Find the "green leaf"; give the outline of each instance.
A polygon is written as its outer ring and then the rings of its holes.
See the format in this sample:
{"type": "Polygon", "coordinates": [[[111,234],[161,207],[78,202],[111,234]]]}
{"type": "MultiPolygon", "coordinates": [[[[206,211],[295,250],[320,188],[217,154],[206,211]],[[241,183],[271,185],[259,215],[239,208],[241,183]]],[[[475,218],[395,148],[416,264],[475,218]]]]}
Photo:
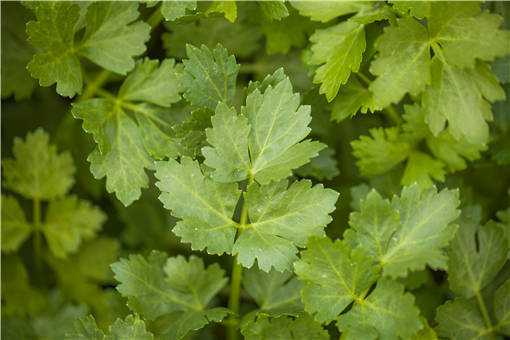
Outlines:
{"type": "Polygon", "coordinates": [[[179,151],[176,142],[171,136],[171,120],[165,108],[180,100],[180,76],[172,60],[165,60],[159,65],[158,61],[153,61],[146,59],[131,72],[122,85],[117,96],[105,94],[105,98],[95,98],[73,103],[72,113],[74,117],[83,120],[83,129],[92,134],[97,144],[97,148],[89,155],[88,159],[91,164],[91,171],[96,179],[107,177],[106,186],[108,192],[114,192],[119,200],[127,206],[140,197],[141,188],[148,186],[148,178],[145,169],[152,167],[152,158],[160,159],[167,157],[175,157],[179,151]]]}
{"type": "Polygon", "coordinates": [[[73,177],[75,170],[71,156],[68,152],[58,154],[55,146],[50,144],[48,135],[43,129],[39,128],[33,132],[29,132],[24,140],[15,137],[13,151],[14,158],[2,159],[4,182],[4,186],[9,189],[29,199],[36,199],[49,200],[63,196],[67,193],[74,183],[73,177]]]}
{"type": "Polygon", "coordinates": [[[310,162],[299,168],[295,171],[299,176],[306,177],[313,177],[319,180],[331,180],[339,175],[339,171],[334,149],[328,147],[320,151],[318,157],[312,158],[310,162]]]}
{"type": "Polygon", "coordinates": [[[179,163],[173,160],[156,163],[156,178],[160,181],[155,184],[162,192],[160,198],[166,209],[172,210],[172,215],[181,219],[172,231],[185,242],[191,243],[192,250],[200,250],[207,248],[208,253],[214,254],[231,253],[236,231],[236,224],[232,219],[235,207],[240,196],[240,192],[235,184],[225,184],[214,182],[203,174],[198,163],[184,156],[179,163]]]}
{"type": "Polygon", "coordinates": [[[324,227],[332,220],[329,214],[334,211],[336,202],[338,198],[338,193],[330,189],[326,189],[320,184],[313,186],[310,181],[302,180],[291,184],[288,188],[286,180],[271,186],[260,186],[255,183],[249,186],[245,199],[248,207],[248,213],[250,224],[245,226],[235,243],[232,253],[237,254],[239,263],[246,267],[251,267],[256,259],[259,268],[267,272],[272,267],[279,271],[289,269],[296,258],[297,247],[304,247],[309,237],[315,235],[324,236],[324,227]]]}
{"type": "Polygon", "coordinates": [[[436,188],[421,189],[417,184],[409,187],[404,187],[400,196],[394,196],[391,202],[385,200],[373,190],[361,204],[359,212],[352,213],[350,220],[351,229],[346,233],[346,237],[351,245],[365,249],[383,267],[383,276],[398,277],[406,276],[408,271],[421,270],[427,265],[433,268],[447,268],[447,259],[444,249],[454,236],[457,226],[453,223],[459,215],[458,204],[458,191],[445,189],[437,193],[436,188]]]}
{"type": "Polygon", "coordinates": [[[1,30],[2,48],[1,73],[1,95],[2,99],[7,98],[13,95],[16,101],[22,100],[30,97],[36,85],[35,79],[31,78],[25,67],[34,54],[34,50],[27,41],[27,36],[25,30],[25,23],[29,16],[29,11],[18,3],[10,2],[3,4],[2,11],[2,26],[1,30]]]}
{"type": "Polygon", "coordinates": [[[207,130],[208,141],[212,147],[205,147],[202,151],[205,158],[205,164],[215,169],[212,175],[213,179],[222,182],[233,182],[252,177],[260,183],[264,184],[286,178],[292,174],[292,170],[305,164],[323,148],[323,144],[309,140],[301,141],[310,131],[308,125],[311,119],[309,106],[303,106],[299,104],[299,95],[292,92],[292,87],[289,79],[283,75],[282,71],[278,69],[272,77],[265,80],[260,85],[254,84],[250,86],[253,90],[246,99],[246,106],[241,109],[241,116],[223,104],[219,104],[216,111],[216,115],[212,118],[213,128],[207,130]],[[257,86],[265,88],[262,94],[257,86]],[[278,81],[274,87],[270,84],[274,81],[278,81]]]}
{"type": "Polygon", "coordinates": [[[399,337],[403,339],[408,339],[415,335],[422,326],[419,316],[420,312],[414,304],[414,296],[409,293],[404,293],[404,286],[388,279],[380,280],[372,293],[364,300],[355,304],[350,311],[340,316],[338,320],[338,328],[347,334],[346,339],[359,339],[359,335],[364,334],[375,334],[376,338],[387,339],[399,337]]]}
{"type": "Polygon", "coordinates": [[[437,309],[436,319],[439,324],[437,329],[438,335],[456,340],[467,339],[492,339],[491,331],[487,330],[482,317],[475,302],[462,299],[458,299],[448,301],[437,309]]]}
{"type": "Polygon", "coordinates": [[[495,316],[498,322],[498,327],[500,331],[506,335],[510,335],[510,280],[508,280],[496,290],[494,297],[494,308],[495,316]]]}
{"type": "Polygon", "coordinates": [[[370,84],[369,89],[373,94],[376,107],[381,109],[392,103],[397,103],[408,91],[411,95],[416,96],[425,89],[426,85],[430,83],[430,55],[429,36],[426,28],[413,18],[408,17],[400,19],[397,26],[389,26],[385,28],[384,32],[376,42],[376,46],[379,53],[376,59],[371,63],[370,72],[378,77],[370,84]]]}
{"type": "Polygon", "coordinates": [[[269,21],[275,20],[276,21],[282,20],[284,18],[289,16],[289,12],[285,4],[284,0],[278,1],[259,1],[258,4],[265,18],[269,21]]]}
{"type": "Polygon", "coordinates": [[[55,257],[64,258],[70,253],[76,252],[84,240],[92,239],[101,228],[106,219],[106,215],[98,208],[91,205],[88,201],[80,200],[75,196],[70,196],[63,199],[50,202],[46,214],[46,218],[42,227],[42,231],[48,243],[49,247],[55,257]]]}
{"type": "Polygon", "coordinates": [[[215,13],[223,13],[226,19],[232,23],[236,22],[237,16],[237,5],[235,1],[214,1],[206,11],[206,14],[215,13]]]}
{"type": "Polygon", "coordinates": [[[360,84],[360,82],[354,77],[350,77],[346,84],[339,91],[335,99],[332,103],[331,119],[340,122],[349,117],[355,116],[358,111],[366,113],[371,105],[373,99],[369,90],[360,84]]]}
{"type": "Polygon", "coordinates": [[[164,59],[160,64],[158,60],[151,60],[147,58],[139,63],[134,71],[128,75],[119,90],[118,97],[124,100],[134,102],[145,102],[165,107],[169,107],[174,103],[178,102],[181,98],[180,93],[182,92],[181,85],[181,70],[175,64],[174,59],[164,59]]]}
{"type": "Polygon", "coordinates": [[[406,14],[408,13],[413,16],[419,19],[423,19],[429,17],[431,12],[432,2],[426,1],[390,1],[393,7],[402,13],[406,14]]]}
{"type": "Polygon", "coordinates": [[[227,280],[224,276],[224,271],[216,264],[205,268],[201,259],[192,256],[187,260],[181,256],[169,258],[162,253],[152,252],[148,259],[138,255],[132,255],[127,259],[123,259],[112,265],[112,269],[115,274],[115,278],[120,282],[116,289],[124,296],[128,298],[128,304],[130,308],[143,316],[148,320],[154,320],[162,316],[172,313],[169,317],[179,326],[173,331],[175,340],[181,338],[190,331],[198,329],[206,325],[210,320],[219,321],[227,314],[223,311],[216,309],[208,309],[209,302],[225,285],[227,280]]]}
{"type": "Polygon", "coordinates": [[[231,105],[236,91],[236,80],[239,67],[234,56],[228,54],[227,50],[219,45],[215,49],[211,50],[204,45],[199,48],[187,44],[186,48],[188,59],[183,60],[184,70],[183,84],[185,89],[185,98],[195,106],[208,108],[214,110],[220,101],[227,105],[231,105]]]}
{"type": "Polygon", "coordinates": [[[114,239],[102,237],[83,243],[78,253],[69,255],[67,259],[60,259],[50,255],[47,259],[48,263],[54,272],[58,286],[67,299],[78,303],[82,303],[88,305],[101,323],[111,323],[117,316],[120,312],[114,303],[117,295],[112,295],[113,291],[104,289],[107,286],[112,286],[113,282],[113,278],[109,265],[113,262],[117,260],[119,251],[120,244],[114,239]]]}
{"type": "Polygon", "coordinates": [[[83,78],[80,61],[80,57],[85,57],[98,65],[116,73],[125,74],[135,66],[133,58],[145,51],[145,43],[149,38],[150,26],[140,21],[135,22],[139,15],[137,2],[128,2],[121,4],[106,1],[92,3],[87,8],[84,20],[85,30],[83,37],[80,41],[76,41],[76,34],[81,28],[80,9],[79,5],[72,3],[59,3],[39,2],[29,4],[36,16],[37,21],[30,21],[27,25],[29,40],[38,51],[28,65],[28,69],[33,77],[39,79],[40,86],[50,86],[57,82],[57,93],[63,96],[73,97],[76,93],[81,94],[83,78]]]}
{"type": "Polygon", "coordinates": [[[411,185],[416,182],[420,187],[425,188],[432,186],[434,180],[442,182],[445,180],[445,172],[443,163],[420,151],[412,151],[408,157],[406,166],[400,183],[405,186],[411,185]]]}
{"type": "Polygon", "coordinates": [[[196,1],[163,1],[161,5],[161,13],[165,19],[165,20],[169,21],[173,21],[180,18],[185,16],[189,12],[195,11],[197,6],[196,1]]]}
{"type": "Polygon", "coordinates": [[[347,244],[338,240],[334,242],[327,238],[311,238],[308,242],[307,249],[301,253],[301,259],[295,263],[294,267],[299,280],[303,282],[302,298],[306,311],[313,315],[315,319],[321,322],[331,322],[355,300],[363,299],[366,292],[378,277],[378,270],[369,257],[361,252],[352,252],[347,244]]]}
{"type": "Polygon", "coordinates": [[[118,340],[125,339],[148,340],[153,340],[153,335],[147,331],[144,321],[135,315],[129,315],[124,319],[117,319],[109,328],[108,334],[104,334],[97,326],[93,316],[90,315],[79,319],[74,322],[74,330],[68,334],[67,333],[66,339],[73,340],[71,339],[79,340],[77,339],[90,340],[118,340]]]}
{"type": "Polygon", "coordinates": [[[310,17],[312,20],[316,21],[327,22],[337,17],[369,9],[371,5],[367,2],[363,1],[312,1],[308,2],[304,1],[292,1],[292,6],[298,10],[301,15],[310,17]]]}
{"type": "Polygon", "coordinates": [[[2,252],[8,252],[6,253],[17,251],[18,249],[24,242],[32,232],[32,226],[26,219],[25,214],[15,198],[11,196],[3,195],[1,197],[1,222],[2,226],[1,231],[1,248],[2,252]]]}
{"type": "Polygon", "coordinates": [[[328,332],[322,328],[320,324],[308,316],[302,316],[295,319],[288,317],[268,318],[264,316],[259,316],[257,320],[246,324],[240,331],[247,340],[296,340],[300,339],[315,340],[324,340],[329,339],[328,332]]]}
{"type": "Polygon", "coordinates": [[[448,276],[450,287],[455,293],[464,297],[469,298],[480,292],[488,284],[492,281],[506,262],[509,246],[503,232],[498,225],[492,222],[482,226],[480,225],[481,211],[479,207],[469,207],[464,210],[462,217],[459,222],[460,227],[452,243],[451,248],[449,253],[448,276]]]}
{"type": "Polygon", "coordinates": [[[411,148],[410,144],[400,139],[399,133],[397,128],[374,128],[369,131],[372,136],[360,136],[360,138],[351,142],[354,156],[358,159],[356,163],[360,171],[363,176],[373,176],[385,173],[407,158],[411,152],[411,148]]]}
{"type": "Polygon", "coordinates": [[[2,256],[2,268],[1,266],[2,282],[1,290],[2,296],[2,314],[9,316],[34,316],[42,311],[46,303],[44,294],[30,284],[28,273],[22,262],[18,257],[12,256],[2,256]]]}
{"type": "Polygon", "coordinates": [[[488,61],[492,61],[497,57],[501,57],[510,53],[510,47],[508,43],[510,36],[510,32],[498,29],[502,22],[502,18],[498,15],[485,12],[473,17],[458,15],[451,17],[447,17],[442,13],[438,14],[437,12],[445,10],[439,6],[433,6],[432,15],[436,17],[431,17],[431,31],[438,33],[433,37],[441,45],[441,49],[447,63],[460,68],[473,68],[477,59],[488,61]],[[490,36],[490,40],[485,38],[490,36]]]}
{"type": "Polygon", "coordinates": [[[258,306],[260,313],[267,314],[276,317],[283,315],[287,315],[296,316],[303,311],[303,306],[301,302],[300,293],[302,285],[292,273],[288,271],[282,273],[272,270],[268,273],[254,267],[243,273],[243,286],[246,292],[254,299],[258,306]]]}
{"type": "Polygon", "coordinates": [[[317,30],[310,38],[312,44],[311,49],[310,64],[319,66],[315,72],[313,82],[321,84],[320,93],[325,94],[328,101],[332,101],[336,96],[341,85],[345,84],[350,76],[351,72],[358,72],[361,62],[362,56],[366,46],[364,26],[354,21],[350,20],[321,30],[317,30]]]}
{"type": "Polygon", "coordinates": [[[448,130],[455,139],[465,138],[474,144],[486,144],[488,140],[489,134],[488,126],[485,120],[492,120],[492,115],[489,103],[483,98],[483,94],[480,90],[472,73],[468,70],[464,70],[442,63],[438,58],[434,58],[432,64],[432,81],[430,86],[424,94],[422,98],[422,104],[426,114],[426,121],[435,136],[444,129],[448,121],[448,130]]]}

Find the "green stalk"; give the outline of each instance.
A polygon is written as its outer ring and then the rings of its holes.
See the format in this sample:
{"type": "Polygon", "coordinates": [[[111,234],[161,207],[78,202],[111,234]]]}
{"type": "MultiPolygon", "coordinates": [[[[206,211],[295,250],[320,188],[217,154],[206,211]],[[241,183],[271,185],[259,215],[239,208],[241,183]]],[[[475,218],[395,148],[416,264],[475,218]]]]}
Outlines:
{"type": "Polygon", "coordinates": [[[105,84],[112,73],[111,72],[107,70],[103,70],[92,81],[88,83],[85,89],[83,95],[78,99],[81,100],[85,100],[93,97],[99,89],[101,89],[104,84],[105,84]]]}
{"type": "Polygon", "coordinates": [[[488,311],[482,296],[480,292],[478,290],[475,295],[482,315],[487,328],[492,331],[493,327],[488,311]]]}
{"type": "Polygon", "coordinates": [[[153,29],[160,24],[160,23],[163,19],[163,17],[161,13],[160,7],[159,5],[147,20],[147,22],[151,27],[151,29],[153,29]]]}
{"type": "Polygon", "coordinates": [[[40,272],[42,267],[41,259],[42,255],[42,251],[41,228],[41,203],[39,198],[33,198],[33,217],[34,235],[33,242],[35,259],[35,263],[37,272],[40,272]]]}

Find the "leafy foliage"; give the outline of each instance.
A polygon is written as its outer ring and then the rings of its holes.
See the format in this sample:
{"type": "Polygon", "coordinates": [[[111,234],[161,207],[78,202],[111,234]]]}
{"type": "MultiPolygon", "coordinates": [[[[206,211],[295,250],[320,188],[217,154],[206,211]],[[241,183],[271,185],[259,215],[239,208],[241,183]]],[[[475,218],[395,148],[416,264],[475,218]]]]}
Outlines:
{"type": "Polygon", "coordinates": [[[510,87],[510,6],[506,2],[398,1],[150,1],[2,2],[2,195],[1,199],[2,339],[228,339],[501,339],[510,336],[510,122],[508,114],[510,87]]]}

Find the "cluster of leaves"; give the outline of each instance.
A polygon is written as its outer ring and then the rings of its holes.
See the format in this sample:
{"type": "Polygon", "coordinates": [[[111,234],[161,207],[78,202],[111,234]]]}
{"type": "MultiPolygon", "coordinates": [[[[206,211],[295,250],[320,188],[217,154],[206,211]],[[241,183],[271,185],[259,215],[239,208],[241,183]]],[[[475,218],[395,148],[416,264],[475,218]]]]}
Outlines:
{"type": "Polygon", "coordinates": [[[504,101],[510,88],[510,45],[508,4],[465,2],[274,1],[246,2],[225,1],[55,2],[2,3],[2,152],[2,276],[2,336],[8,339],[181,339],[185,338],[308,339],[495,339],[510,335],[510,193],[508,101],[504,101]]]}

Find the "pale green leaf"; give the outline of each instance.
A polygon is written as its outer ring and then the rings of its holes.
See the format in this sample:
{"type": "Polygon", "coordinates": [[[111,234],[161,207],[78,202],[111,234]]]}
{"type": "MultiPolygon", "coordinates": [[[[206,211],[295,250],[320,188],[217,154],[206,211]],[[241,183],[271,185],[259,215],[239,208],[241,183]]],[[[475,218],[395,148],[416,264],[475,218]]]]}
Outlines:
{"type": "Polygon", "coordinates": [[[410,14],[415,17],[419,19],[423,19],[429,17],[431,13],[431,8],[432,6],[430,1],[401,1],[390,1],[393,7],[402,13],[406,14],[410,14]]]}
{"type": "Polygon", "coordinates": [[[173,229],[174,233],[181,238],[183,242],[191,243],[192,249],[199,250],[206,248],[209,253],[214,254],[231,253],[236,231],[236,224],[232,219],[235,207],[240,196],[240,192],[235,184],[224,184],[215,182],[204,176],[198,164],[187,157],[183,157],[180,163],[173,160],[156,163],[156,178],[160,181],[155,184],[162,192],[160,199],[166,208],[172,211],[173,215],[181,219],[173,229]]]}
{"type": "Polygon", "coordinates": [[[334,320],[349,304],[358,299],[363,299],[366,292],[378,277],[378,271],[370,258],[361,252],[352,252],[347,244],[338,240],[334,242],[327,238],[311,238],[308,243],[308,248],[303,252],[300,260],[294,264],[296,274],[303,283],[302,298],[307,312],[314,315],[315,319],[321,322],[328,322],[334,320]]]}
{"type": "Polygon", "coordinates": [[[384,33],[377,39],[376,46],[379,53],[376,59],[371,63],[370,72],[378,77],[370,84],[369,89],[373,94],[377,108],[381,109],[392,103],[398,102],[407,93],[413,95],[417,95],[424,90],[427,84],[430,83],[430,50],[428,33],[426,28],[413,18],[407,17],[399,20],[397,26],[389,26],[385,28],[384,33]]]}
{"type": "Polygon", "coordinates": [[[163,1],[161,5],[161,13],[165,19],[169,21],[173,21],[180,18],[185,16],[189,12],[196,10],[197,5],[196,1],[163,1]]]}
{"type": "Polygon", "coordinates": [[[185,98],[194,105],[200,107],[205,107],[214,110],[219,102],[223,102],[224,104],[231,105],[236,91],[236,80],[239,67],[234,56],[228,54],[227,50],[219,45],[212,50],[203,45],[199,48],[187,44],[186,49],[188,59],[183,60],[184,70],[183,85],[185,89],[185,98]]]}
{"type": "Polygon", "coordinates": [[[26,219],[25,214],[15,198],[11,196],[3,195],[1,197],[1,246],[2,252],[12,252],[18,250],[18,249],[28,237],[32,231],[32,226],[26,219]]]}
{"type": "Polygon", "coordinates": [[[414,296],[409,293],[404,293],[404,286],[388,279],[383,279],[377,283],[376,287],[366,299],[354,304],[353,308],[348,312],[340,316],[338,320],[338,328],[342,331],[347,333],[346,339],[359,339],[358,335],[370,333],[377,334],[376,338],[381,339],[390,339],[399,337],[403,339],[408,339],[415,335],[422,326],[421,321],[419,317],[420,311],[414,304],[414,296]]]}
{"type": "Polygon", "coordinates": [[[297,247],[304,247],[309,237],[315,235],[324,235],[324,227],[332,220],[329,214],[334,211],[338,193],[333,190],[323,188],[322,183],[312,187],[311,182],[306,180],[292,183],[287,189],[287,182],[283,181],[277,184],[269,186],[260,186],[254,183],[249,187],[245,198],[248,209],[248,215],[250,222],[245,228],[236,241],[232,253],[237,254],[239,263],[246,267],[251,267],[256,259],[259,268],[267,272],[272,267],[279,271],[287,270],[296,259],[297,247]]]}
{"type": "Polygon", "coordinates": [[[341,85],[345,84],[350,76],[351,72],[358,72],[361,62],[362,56],[366,46],[364,26],[354,21],[350,20],[321,30],[317,30],[310,38],[312,44],[311,49],[311,55],[309,61],[312,65],[320,65],[315,72],[313,82],[321,84],[320,93],[325,94],[328,101],[332,101],[336,96],[341,85]]]}
{"type": "Polygon", "coordinates": [[[464,210],[462,217],[459,221],[460,227],[452,243],[451,248],[449,253],[448,276],[450,287],[455,293],[464,297],[469,298],[480,292],[488,284],[492,281],[505,263],[507,259],[509,248],[503,232],[497,224],[493,223],[489,223],[483,226],[480,225],[481,214],[480,207],[469,207],[464,210]]]}
{"type": "Polygon", "coordinates": [[[13,152],[14,158],[2,159],[4,182],[5,187],[29,199],[38,199],[49,200],[63,196],[67,193],[74,183],[73,177],[75,170],[71,156],[68,152],[58,154],[55,146],[49,143],[49,135],[42,129],[40,128],[35,131],[27,134],[25,140],[16,137],[14,141],[13,152]]]}

